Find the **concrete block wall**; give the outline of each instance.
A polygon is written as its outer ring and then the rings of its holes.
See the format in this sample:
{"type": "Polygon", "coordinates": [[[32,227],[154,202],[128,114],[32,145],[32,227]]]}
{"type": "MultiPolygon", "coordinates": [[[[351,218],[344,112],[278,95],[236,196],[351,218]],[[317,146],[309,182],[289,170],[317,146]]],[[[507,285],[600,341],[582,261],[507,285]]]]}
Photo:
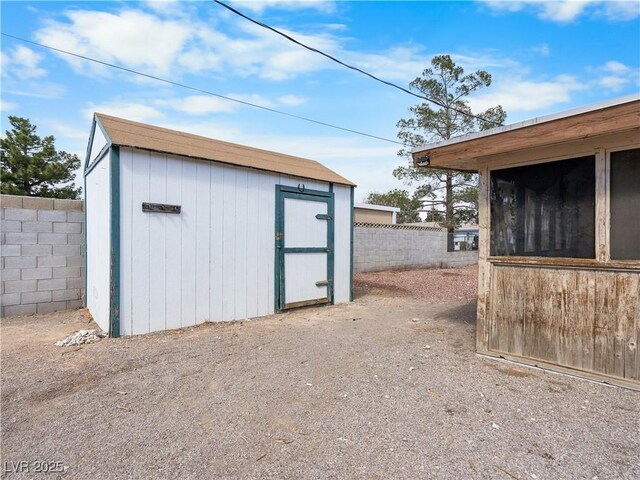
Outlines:
{"type": "Polygon", "coordinates": [[[360,226],[356,224],[354,228],[354,273],[404,268],[449,268],[477,263],[477,251],[447,252],[447,231],[424,228],[405,228],[401,225],[395,226],[360,226]]]}
{"type": "Polygon", "coordinates": [[[0,316],[25,315],[82,307],[84,295],[85,243],[83,202],[79,200],[66,200],[6,195],[0,195],[0,254],[0,285],[1,291],[0,316]]]}

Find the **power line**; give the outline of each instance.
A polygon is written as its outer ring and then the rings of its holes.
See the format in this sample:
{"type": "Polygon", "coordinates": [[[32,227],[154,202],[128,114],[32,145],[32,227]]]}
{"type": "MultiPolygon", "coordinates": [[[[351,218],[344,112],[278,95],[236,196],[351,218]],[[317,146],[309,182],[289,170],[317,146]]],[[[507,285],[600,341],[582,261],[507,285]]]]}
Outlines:
{"type": "Polygon", "coordinates": [[[372,74],[352,65],[346,63],[333,56],[313,47],[309,46],[282,32],[264,23],[254,19],[246,15],[232,7],[218,0],[212,0],[216,3],[237,15],[255,24],[273,32],[298,45],[308,50],[321,55],[344,67],[358,72],[374,80],[397,89],[413,96],[432,103],[446,109],[454,111],[465,116],[474,118],[500,127],[502,124],[455,108],[450,106],[447,106],[432,98],[418,94],[408,89],[391,82],[382,79],[372,74]]]}
{"type": "Polygon", "coordinates": [[[183,88],[237,103],[275,113],[300,120],[347,132],[375,139],[400,145],[404,145],[402,142],[362,132],[348,128],[309,118],[282,111],[230,97],[160,77],[96,59],[47,45],[2,32],[2,36],[10,38],[53,51],[85,60],[140,76],[183,88]]]}

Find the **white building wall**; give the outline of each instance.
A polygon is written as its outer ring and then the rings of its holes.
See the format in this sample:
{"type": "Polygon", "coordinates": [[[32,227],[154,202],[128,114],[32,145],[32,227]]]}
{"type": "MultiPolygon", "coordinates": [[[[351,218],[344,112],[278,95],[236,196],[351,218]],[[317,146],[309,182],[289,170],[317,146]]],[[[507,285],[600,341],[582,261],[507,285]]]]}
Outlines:
{"type": "Polygon", "coordinates": [[[90,163],[94,161],[103,149],[107,144],[107,140],[99,127],[96,123],[89,158],[90,163]]]}
{"type": "MultiPolygon", "coordinates": [[[[121,202],[120,319],[122,335],[140,334],[158,330],[185,327],[207,321],[236,320],[274,314],[275,200],[275,184],[295,186],[302,183],[307,188],[328,191],[330,184],[271,173],[139,150],[120,148],[120,196],[121,202]],[[140,208],[143,202],[175,204],[182,206],[181,214],[147,213],[140,208]]],[[[336,302],[349,301],[350,198],[348,187],[336,186],[335,280],[336,302]]]]}
{"type": "Polygon", "coordinates": [[[351,277],[351,197],[350,186],[334,185],[334,192],[335,201],[334,242],[334,303],[341,303],[350,301],[351,277]]]}
{"type": "Polygon", "coordinates": [[[108,152],[86,177],[85,197],[87,249],[86,253],[87,269],[87,288],[86,297],[87,307],[94,319],[101,329],[108,331],[110,314],[110,182],[110,158],[108,152]]]}

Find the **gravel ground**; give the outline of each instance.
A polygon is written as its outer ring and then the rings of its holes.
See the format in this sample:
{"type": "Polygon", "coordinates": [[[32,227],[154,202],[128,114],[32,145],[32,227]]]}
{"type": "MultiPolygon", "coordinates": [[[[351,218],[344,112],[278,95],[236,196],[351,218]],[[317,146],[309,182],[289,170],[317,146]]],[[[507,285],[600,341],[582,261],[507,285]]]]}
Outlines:
{"type": "Polygon", "coordinates": [[[373,288],[373,293],[382,293],[376,291],[381,290],[393,291],[401,295],[405,295],[430,301],[447,300],[466,300],[471,301],[475,300],[477,293],[478,272],[477,265],[466,266],[468,267],[445,269],[394,270],[390,271],[360,273],[355,276],[355,285],[366,292],[373,288]]]}
{"type": "Polygon", "coordinates": [[[61,461],[67,468],[62,475],[13,474],[5,472],[3,478],[152,479],[267,478],[357,478],[640,479],[640,393],[479,357],[474,354],[474,305],[470,302],[397,296],[395,291],[374,290],[359,282],[360,297],[352,304],[300,310],[252,321],[219,324],[130,338],[108,339],[79,347],[55,347],[53,343],[88,325],[80,311],[5,319],[0,322],[2,374],[2,460],[5,471],[19,461],[61,461]]]}

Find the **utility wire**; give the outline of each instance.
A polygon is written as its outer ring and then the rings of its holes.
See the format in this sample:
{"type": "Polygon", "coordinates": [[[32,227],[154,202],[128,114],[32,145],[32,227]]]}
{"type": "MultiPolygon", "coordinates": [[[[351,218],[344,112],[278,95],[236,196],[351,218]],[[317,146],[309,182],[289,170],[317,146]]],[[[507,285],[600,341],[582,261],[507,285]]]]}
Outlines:
{"type": "Polygon", "coordinates": [[[447,106],[432,98],[418,94],[408,89],[391,82],[382,79],[357,67],[346,63],[333,56],[313,47],[309,46],[282,32],[264,23],[254,19],[248,16],[219,0],[212,0],[216,3],[237,15],[255,24],[273,32],[298,45],[308,50],[321,55],[347,68],[358,72],[374,80],[402,91],[416,97],[457,113],[499,126],[503,124],[454,108],[455,107],[447,106]]]}
{"type": "Polygon", "coordinates": [[[282,111],[226,96],[174,81],[128,68],[89,57],[40,43],[2,32],[0,35],[40,47],[109,67],[154,80],[183,88],[237,103],[275,113],[300,120],[347,132],[375,139],[400,145],[404,145],[402,142],[370,134],[344,127],[282,111]]]}

